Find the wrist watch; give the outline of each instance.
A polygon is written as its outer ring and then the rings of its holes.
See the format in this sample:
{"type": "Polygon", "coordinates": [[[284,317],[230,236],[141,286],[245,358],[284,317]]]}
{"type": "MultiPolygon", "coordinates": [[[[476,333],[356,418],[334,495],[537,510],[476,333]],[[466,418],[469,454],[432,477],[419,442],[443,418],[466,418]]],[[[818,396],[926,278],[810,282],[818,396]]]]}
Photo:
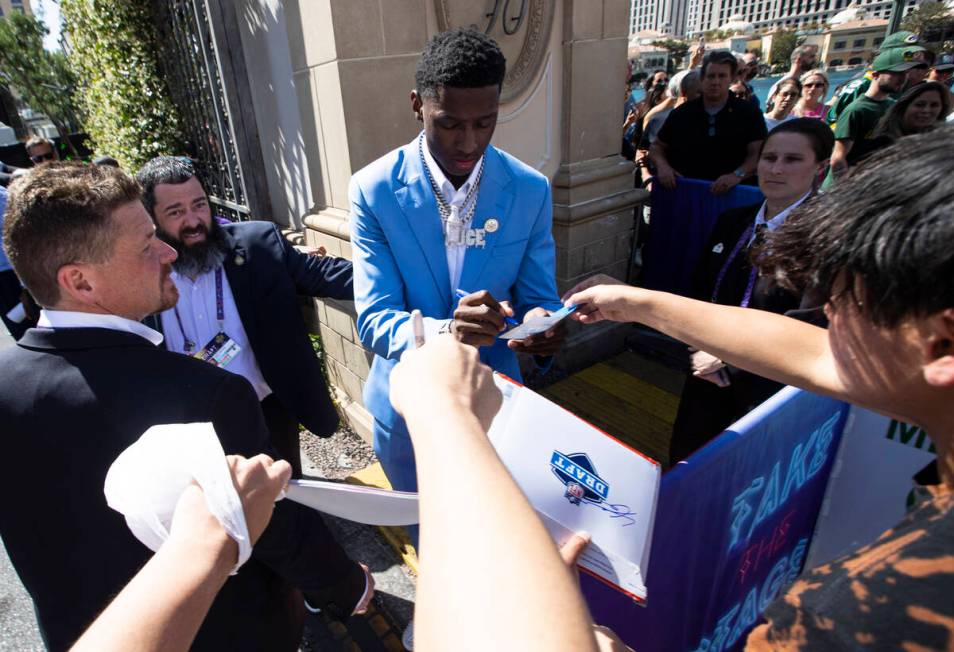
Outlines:
{"type": "Polygon", "coordinates": [[[742,179],[746,178],[748,175],[742,167],[740,167],[733,172],[734,175],[741,180],[742,179]]]}

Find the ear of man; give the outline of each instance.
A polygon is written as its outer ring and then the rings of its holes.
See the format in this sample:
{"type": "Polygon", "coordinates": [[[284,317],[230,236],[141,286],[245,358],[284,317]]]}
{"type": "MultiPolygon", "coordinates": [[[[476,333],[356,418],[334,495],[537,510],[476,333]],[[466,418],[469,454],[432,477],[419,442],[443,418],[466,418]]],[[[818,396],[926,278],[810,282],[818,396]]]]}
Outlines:
{"type": "Polygon", "coordinates": [[[924,361],[924,377],[928,384],[937,387],[954,387],[954,308],[948,308],[928,318],[927,323],[928,333],[923,345],[924,361]]]}
{"type": "Polygon", "coordinates": [[[419,121],[423,121],[422,109],[423,105],[423,100],[415,88],[410,91],[411,106],[416,118],[419,121]]]}
{"type": "Polygon", "coordinates": [[[97,304],[97,296],[93,281],[90,277],[88,268],[81,264],[68,264],[61,267],[57,272],[57,279],[60,292],[59,300],[55,307],[61,309],[66,309],[77,306],[92,306],[97,304]]]}

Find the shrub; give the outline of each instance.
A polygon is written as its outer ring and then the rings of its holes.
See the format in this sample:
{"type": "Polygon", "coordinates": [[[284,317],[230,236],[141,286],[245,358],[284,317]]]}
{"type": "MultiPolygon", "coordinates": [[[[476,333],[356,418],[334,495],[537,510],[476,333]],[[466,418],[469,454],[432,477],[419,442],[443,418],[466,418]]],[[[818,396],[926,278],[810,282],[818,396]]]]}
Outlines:
{"type": "Polygon", "coordinates": [[[151,158],[180,151],[182,140],[176,114],[167,92],[156,57],[159,51],[154,18],[150,9],[151,3],[138,0],[61,0],[61,12],[71,48],[69,61],[78,78],[78,102],[84,114],[84,122],[98,154],[113,156],[129,171],[134,171],[151,158]]]}

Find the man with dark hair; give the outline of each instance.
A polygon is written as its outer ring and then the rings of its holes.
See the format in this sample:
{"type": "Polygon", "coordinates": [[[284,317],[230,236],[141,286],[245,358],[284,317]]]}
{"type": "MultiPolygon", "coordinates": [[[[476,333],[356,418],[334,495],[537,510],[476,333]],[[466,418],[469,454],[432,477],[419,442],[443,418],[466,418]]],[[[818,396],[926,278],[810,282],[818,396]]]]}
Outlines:
{"type": "Polygon", "coordinates": [[[816,201],[806,205],[766,239],[759,262],[786,287],[828,298],[825,310],[831,323],[828,330],[772,313],[710,303],[612,283],[608,277],[591,279],[567,293],[566,300],[579,305],[580,322],[638,321],[760,375],[873,409],[926,430],[936,448],[940,484],[918,488],[916,502],[906,518],[872,544],[806,574],[765,612],[767,622],[748,636],[748,650],[950,649],[954,575],[954,393],[954,221],[951,217],[954,189],[949,179],[954,160],[954,127],[941,127],[928,134],[912,136],[885,150],[816,201]]]}
{"type": "Polygon", "coordinates": [[[542,366],[559,348],[565,335],[560,328],[524,341],[497,339],[509,317],[525,321],[560,308],[555,279],[555,245],[551,234],[552,206],[548,180],[523,163],[489,144],[497,122],[500,92],[505,74],[505,59],[494,40],[473,29],[456,29],[436,35],[427,43],[417,68],[415,89],[410,92],[411,108],[424,131],[412,142],[382,157],[354,175],[349,188],[359,337],[376,356],[365,389],[365,403],[374,417],[374,447],[394,489],[416,490],[414,456],[406,426],[388,400],[389,374],[404,351],[415,345],[410,311],[421,310],[426,334],[449,332],[461,341],[479,348],[481,361],[518,380],[521,374],[514,352],[533,354],[542,366]]]}
{"type": "Polygon", "coordinates": [[[25,148],[28,156],[34,166],[40,165],[46,163],[59,160],[59,156],[53,142],[45,137],[37,136],[33,136],[25,142],[25,148]]]}
{"type": "Polygon", "coordinates": [[[143,187],[145,205],[156,224],[158,236],[177,250],[172,277],[181,294],[178,304],[154,319],[153,326],[165,335],[165,346],[171,351],[197,357],[247,378],[257,393],[275,449],[292,465],[295,477],[302,476],[298,423],[320,437],[331,436],[340,422],[308,335],[297,300],[298,294],[352,301],[352,263],[340,258],[304,255],[288,242],[274,223],[261,221],[220,225],[212,215],[209,199],[188,158],[164,156],[149,161],[136,175],[143,187]]]}
{"type": "MultiPolygon", "coordinates": [[[[154,424],[212,422],[226,453],[249,457],[270,450],[262,415],[249,382],[236,375],[158,348],[163,336],[140,323],[145,316],[174,306],[179,295],[171,276],[175,251],[156,237],[156,230],[140,200],[140,187],[133,178],[110,166],[53,163],[40,166],[13,184],[3,237],[15,270],[43,307],[38,328],[29,330],[17,345],[0,352],[0,414],[7,456],[22,463],[10,464],[0,476],[0,490],[7,498],[0,509],[0,536],[18,573],[34,601],[41,631],[50,650],[66,650],[149,557],[149,552],[129,530],[121,514],[108,508],[103,492],[105,474],[116,457],[154,424]],[[44,465],[42,483],[32,462],[44,465]]],[[[297,649],[302,629],[302,601],[296,586],[343,617],[363,606],[361,597],[366,590],[364,569],[345,555],[316,512],[286,501],[277,504],[271,523],[255,547],[252,559],[224,586],[196,640],[194,649],[224,650],[297,649]]]]}
{"type": "Polygon", "coordinates": [[[650,148],[650,156],[657,169],[657,177],[664,188],[675,188],[679,176],[713,181],[712,192],[716,194],[725,193],[755,172],[760,148],[766,136],[765,122],[761,113],[751,102],[740,100],[729,93],[729,88],[736,76],[738,63],[735,56],[727,50],[716,50],[706,54],[701,68],[702,96],[673,109],[650,148]]]}

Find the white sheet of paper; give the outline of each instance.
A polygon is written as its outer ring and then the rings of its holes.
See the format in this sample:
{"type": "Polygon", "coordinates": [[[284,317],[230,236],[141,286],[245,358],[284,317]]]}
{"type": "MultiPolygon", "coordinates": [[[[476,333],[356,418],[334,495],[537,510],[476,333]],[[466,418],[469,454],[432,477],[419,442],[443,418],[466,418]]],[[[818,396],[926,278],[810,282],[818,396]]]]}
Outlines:
{"type": "Polygon", "coordinates": [[[575,531],[585,530],[592,535],[592,541],[581,557],[580,566],[609,582],[639,601],[645,600],[647,594],[643,574],[648,565],[652,532],[661,473],[659,464],[635,451],[538,394],[498,377],[498,386],[510,384],[502,407],[491,428],[490,436],[499,456],[543,519],[554,539],[561,544],[575,531]],[[606,499],[591,492],[588,496],[598,499],[572,502],[567,486],[553,469],[554,454],[562,454],[563,460],[585,455],[595,473],[580,472],[573,476],[586,488],[587,478],[600,480],[606,499]]]}
{"type": "Polygon", "coordinates": [[[325,513],[357,522],[380,526],[404,526],[418,523],[418,498],[416,493],[404,492],[333,482],[314,480],[291,480],[286,490],[286,498],[325,513]]]}

